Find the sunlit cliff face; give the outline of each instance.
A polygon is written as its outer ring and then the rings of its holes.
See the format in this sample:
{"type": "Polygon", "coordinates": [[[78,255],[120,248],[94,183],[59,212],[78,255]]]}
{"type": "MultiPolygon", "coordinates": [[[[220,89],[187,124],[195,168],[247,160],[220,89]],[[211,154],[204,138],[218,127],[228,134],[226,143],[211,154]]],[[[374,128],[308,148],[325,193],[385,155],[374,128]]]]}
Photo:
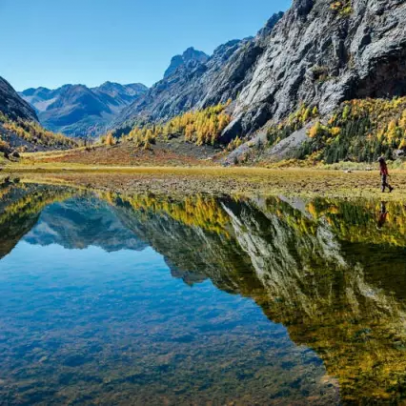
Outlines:
{"type": "Polygon", "coordinates": [[[0,241],[1,255],[6,255],[21,238],[33,244],[41,244],[47,233],[58,233],[58,243],[64,245],[68,240],[71,248],[98,245],[107,249],[141,249],[148,245],[163,255],[174,277],[182,278],[189,285],[209,279],[221,290],[253,298],[270,320],[285,325],[295,343],[313,348],[323,360],[333,383],[338,382],[342,402],[346,404],[398,402],[403,399],[406,386],[405,326],[406,308],[405,302],[406,250],[406,209],[402,204],[365,201],[333,201],[322,199],[307,201],[278,197],[250,200],[200,195],[182,200],[161,196],[121,196],[111,193],[82,192],[79,197],[71,189],[20,184],[3,186],[0,216],[0,241]],[[96,208],[102,208],[104,223],[93,217],[93,227],[76,227],[75,221],[89,209],[89,202],[96,208]],[[58,201],[58,222],[53,221],[48,205],[58,201]],[[30,230],[39,221],[44,233],[29,234],[30,230]],[[127,236],[120,242],[117,232],[127,236]],[[78,204],[78,199],[88,202],[84,205],[78,204]],[[135,242],[131,248],[128,241],[135,242]]]}

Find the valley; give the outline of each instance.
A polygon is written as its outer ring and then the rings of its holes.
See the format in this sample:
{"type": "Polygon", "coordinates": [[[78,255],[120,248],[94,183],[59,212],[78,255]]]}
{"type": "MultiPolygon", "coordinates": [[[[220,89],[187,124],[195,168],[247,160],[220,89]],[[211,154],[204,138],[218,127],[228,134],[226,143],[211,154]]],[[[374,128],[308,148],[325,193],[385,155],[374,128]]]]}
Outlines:
{"type": "Polygon", "coordinates": [[[149,88],[141,84],[122,85],[110,82],[91,88],[81,85],[65,85],[53,91],[44,87],[27,89],[18,94],[3,80],[0,110],[4,117],[0,130],[3,154],[2,165],[44,163],[57,163],[62,165],[167,166],[203,166],[322,167],[341,163],[373,165],[381,155],[395,168],[403,169],[406,150],[406,79],[404,75],[404,60],[406,41],[401,22],[406,15],[406,4],[402,1],[372,1],[367,4],[360,0],[331,4],[327,1],[295,0],[289,10],[274,14],[255,36],[231,41],[217,47],[211,55],[190,47],[182,54],[173,57],[161,80],[149,88]],[[35,122],[46,129],[48,141],[38,135],[38,127],[22,123],[35,122]],[[49,141],[54,132],[59,142],[49,141]],[[14,160],[6,159],[14,152],[14,160]]]}
{"type": "Polygon", "coordinates": [[[0,367],[0,405],[241,406],[406,405],[406,0],[234,0],[119,2],[71,0],[67,2],[23,0],[1,4],[2,63],[0,74],[0,367]]]}

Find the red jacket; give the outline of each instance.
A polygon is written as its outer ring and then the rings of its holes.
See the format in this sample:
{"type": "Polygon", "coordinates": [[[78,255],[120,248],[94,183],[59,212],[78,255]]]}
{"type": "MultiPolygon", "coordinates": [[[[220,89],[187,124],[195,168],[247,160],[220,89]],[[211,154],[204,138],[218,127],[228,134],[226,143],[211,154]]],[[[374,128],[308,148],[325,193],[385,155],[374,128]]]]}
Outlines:
{"type": "Polygon", "coordinates": [[[380,166],[380,174],[383,175],[387,176],[389,175],[388,171],[388,167],[387,167],[386,163],[382,163],[380,166]]]}

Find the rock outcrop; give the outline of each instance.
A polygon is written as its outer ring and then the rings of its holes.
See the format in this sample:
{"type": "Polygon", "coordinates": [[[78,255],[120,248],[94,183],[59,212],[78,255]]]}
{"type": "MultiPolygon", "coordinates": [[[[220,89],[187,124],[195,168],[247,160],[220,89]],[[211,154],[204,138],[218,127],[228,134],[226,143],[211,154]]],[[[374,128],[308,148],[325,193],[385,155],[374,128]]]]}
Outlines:
{"type": "Polygon", "coordinates": [[[181,55],[177,55],[172,58],[170,65],[164,74],[164,78],[168,77],[175,73],[179,66],[184,65],[191,61],[197,61],[203,63],[207,62],[210,56],[201,51],[196,50],[192,47],[190,47],[181,55]]]}

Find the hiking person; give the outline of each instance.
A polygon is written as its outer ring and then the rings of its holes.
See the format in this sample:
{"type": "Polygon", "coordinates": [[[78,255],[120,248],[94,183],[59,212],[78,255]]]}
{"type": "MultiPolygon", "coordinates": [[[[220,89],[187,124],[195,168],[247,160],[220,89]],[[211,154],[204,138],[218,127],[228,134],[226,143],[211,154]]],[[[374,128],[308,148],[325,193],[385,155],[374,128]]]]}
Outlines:
{"type": "Polygon", "coordinates": [[[388,168],[385,159],[382,157],[381,156],[378,160],[378,161],[380,165],[380,173],[382,181],[382,192],[383,194],[388,186],[389,190],[389,194],[390,193],[392,192],[394,188],[387,182],[387,179],[389,175],[388,168]]]}

